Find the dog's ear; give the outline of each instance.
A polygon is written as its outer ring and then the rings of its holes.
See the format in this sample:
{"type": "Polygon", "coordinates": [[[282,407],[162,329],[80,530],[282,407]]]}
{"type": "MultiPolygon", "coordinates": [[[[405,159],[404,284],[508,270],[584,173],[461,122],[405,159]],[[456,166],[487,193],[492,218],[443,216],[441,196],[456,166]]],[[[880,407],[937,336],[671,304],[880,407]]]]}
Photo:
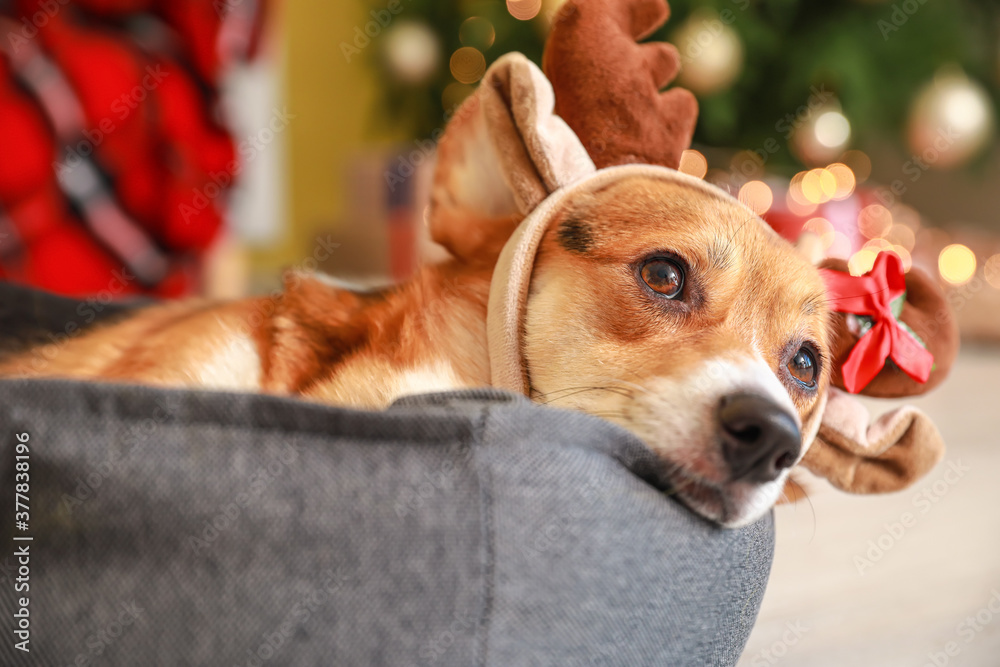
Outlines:
{"type": "Polygon", "coordinates": [[[929,275],[915,267],[903,274],[901,260],[893,253],[879,253],[874,267],[867,275],[854,278],[849,277],[846,262],[838,259],[827,259],[819,264],[828,285],[840,284],[839,290],[830,289],[829,302],[833,315],[830,326],[831,356],[833,360],[831,384],[849,392],[884,398],[895,398],[922,394],[939,385],[949,373],[959,350],[959,332],[953,311],[941,290],[929,275]],[[878,310],[869,307],[877,301],[884,301],[884,317],[863,315],[858,310],[878,310]],[[875,338],[881,336],[879,345],[864,337],[875,338]],[[890,354],[880,359],[880,348],[890,354]]]}
{"type": "Polygon", "coordinates": [[[800,464],[815,474],[828,480],[837,488],[852,493],[864,494],[893,492],[906,488],[930,471],[943,457],[944,445],[938,430],[927,416],[912,406],[905,406],[886,413],[869,426],[869,413],[861,401],[841,390],[830,387],[826,407],[817,436],[800,464]]]}
{"type": "Polygon", "coordinates": [[[577,137],[561,118],[554,115],[554,95],[551,85],[539,69],[521,54],[511,53],[503,56],[490,67],[476,92],[461,105],[450,120],[440,141],[432,191],[430,222],[432,237],[456,256],[469,261],[479,262],[493,260],[520,220],[551,193],[594,172],[595,166],[577,137]]]}

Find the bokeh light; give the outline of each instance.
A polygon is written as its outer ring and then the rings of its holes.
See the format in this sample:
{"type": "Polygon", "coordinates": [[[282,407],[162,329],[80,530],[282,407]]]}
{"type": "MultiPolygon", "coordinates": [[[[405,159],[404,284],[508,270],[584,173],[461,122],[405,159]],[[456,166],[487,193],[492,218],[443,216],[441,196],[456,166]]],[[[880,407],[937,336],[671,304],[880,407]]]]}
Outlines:
{"type": "Polygon", "coordinates": [[[678,169],[681,172],[695,177],[700,179],[706,176],[708,169],[708,163],[703,154],[696,150],[692,149],[687,149],[682,152],[678,169]]]}
{"type": "Polygon", "coordinates": [[[806,198],[802,190],[802,181],[806,173],[807,172],[798,172],[791,180],[788,188],[787,195],[790,200],[802,205],[808,205],[812,203],[806,198]]]}
{"type": "Polygon", "coordinates": [[[803,193],[802,188],[802,181],[806,172],[800,172],[794,176],[789,185],[786,195],[786,206],[791,214],[801,217],[805,217],[813,214],[819,205],[808,200],[803,193]]]}
{"type": "Polygon", "coordinates": [[[837,180],[833,173],[825,169],[814,169],[805,173],[799,185],[803,196],[807,202],[817,204],[825,203],[831,199],[837,192],[837,180]]]}
{"type": "Polygon", "coordinates": [[[484,51],[488,49],[494,44],[495,38],[495,29],[492,23],[487,19],[483,17],[474,16],[467,19],[461,24],[459,31],[459,36],[461,43],[465,46],[470,46],[478,49],[484,51]]]}
{"type": "Polygon", "coordinates": [[[454,52],[450,60],[450,70],[454,78],[459,82],[465,84],[472,84],[478,82],[486,72],[486,63],[484,55],[477,49],[473,47],[462,47],[454,52]]]}
{"type": "Polygon", "coordinates": [[[832,198],[836,200],[842,200],[851,196],[855,190],[856,184],[856,179],[852,170],[846,165],[842,163],[835,163],[828,166],[826,170],[833,175],[836,184],[836,188],[832,198]]]}
{"type": "MultiPolygon", "coordinates": [[[[669,41],[673,43],[682,55],[683,63],[676,82],[700,96],[728,89],[742,72],[745,53],[743,42],[736,30],[723,19],[717,10],[702,7],[694,10],[682,23],[673,26],[669,41]]],[[[593,48],[602,49],[610,46],[595,43],[593,48]]]]}
{"type": "Polygon", "coordinates": [[[542,4],[542,0],[506,0],[507,8],[509,12],[514,18],[525,21],[531,20],[539,14],[542,4]]]}
{"type": "Polygon", "coordinates": [[[803,196],[807,202],[816,204],[822,203],[828,199],[824,198],[823,190],[819,175],[815,169],[805,173],[799,185],[801,191],[803,196]]]}
{"type": "MultiPolygon", "coordinates": [[[[884,238],[875,238],[866,242],[862,249],[877,254],[883,252],[890,252],[894,253],[901,259],[904,272],[908,272],[912,266],[912,258],[910,252],[902,246],[893,244],[884,238]]],[[[867,254],[863,259],[867,262],[867,254]]]]}
{"type": "Polygon", "coordinates": [[[383,44],[386,64],[395,77],[404,84],[417,86],[423,84],[437,72],[441,58],[441,46],[438,37],[431,27],[421,22],[411,21],[399,21],[387,31],[383,44]]]}
{"type": "Polygon", "coordinates": [[[986,261],[984,265],[984,276],[988,284],[994,288],[1000,290],[1000,254],[995,254],[986,261]]]}
{"type": "Polygon", "coordinates": [[[815,204],[801,204],[789,198],[786,198],[786,205],[790,213],[800,218],[812,215],[817,211],[818,206],[815,204]]]}
{"type": "Polygon", "coordinates": [[[815,217],[808,220],[803,226],[803,231],[815,234],[819,237],[823,247],[827,252],[831,247],[835,240],[835,229],[830,221],[822,217],[815,217]]]}
{"type": "Polygon", "coordinates": [[[840,111],[830,110],[821,114],[816,120],[814,127],[815,140],[826,148],[836,148],[846,145],[851,135],[851,129],[849,121],[840,111]]]}
{"type": "Polygon", "coordinates": [[[893,246],[889,241],[883,238],[875,238],[866,242],[863,247],[877,252],[885,250],[891,250],[893,246]]]}
{"type": "Polygon", "coordinates": [[[873,204],[864,208],[860,213],[858,219],[858,229],[866,238],[871,239],[884,237],[890,231],[893,221],[891,212],[883,206],[878,204],[873,204]]]}
{"type": "Polygon", "coordinates": [[[913,250],[915,243],[915,235],[912,229],[906,225],[897,223],[892,225],[885,237],[891,243],[902,247],[909,251],[913,250]]]}
{"type": "Polygon", "coordinates": [[[902,264],[904,273],[909,272],[912,267],[912,257],[909,251],[904,247],[897,245],[893,245],[890,250],[900,257],[902,264]]]}
{"type": "Polygon", "coordinates": [[[848,268],[852,276],[861,276],[871,270],[878,255],[878,251],[870,248],[863,248],[854,254],[848,261],[848,268]]]}
{"type": "Polygon", "coordinates": [[[955,88],[941,98],[941,110],[945,126],[952,126],[958,134],[966,134],[977,131],[985,123],[992,112],[988,94],[979,87],[969,86],[955,88]]]}
{"type": "Polygon", "coordinates": [[[907,135],[910,149],[914,154],[922,156],[928,165],[937,169],[946,169],[964,165],[988,143],[994,128],[994,110],[990,93],[977,81],[969,77],[958,67],[941,67],[932,81],[927,83],[916,95],[910,108],[907,135]]]}
{"type": "Polygon", "coordinates": [[[738,199],[757,214],[762,215],[769,210],[773,202],[773,194],[769,186],[761,181],[749,181],[740,188],[738,199]]]}
{"type": "Polygon", "coordinates": [[[962,285],[968,282],[974,276],[977,264],[975,255],[967,246],[960,244],[951,244],[942,249],[938,259],[938,265],[941,276],[946,281],[954,285],[962,285]]]}
{"type": "Polygon", "coordinates": [[[915,233],[922,227],[919,213],[912,207],[897,202],[893,205],[892,212],[894,222],[905,226],[915,233]]]}

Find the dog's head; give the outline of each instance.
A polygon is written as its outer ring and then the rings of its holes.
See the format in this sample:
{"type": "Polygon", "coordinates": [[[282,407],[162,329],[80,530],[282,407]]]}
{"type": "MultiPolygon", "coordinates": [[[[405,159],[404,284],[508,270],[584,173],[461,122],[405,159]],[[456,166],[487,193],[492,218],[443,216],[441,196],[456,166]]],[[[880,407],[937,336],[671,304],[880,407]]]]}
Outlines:
{"type": "Polygon", "coordinates": [[[667,473],[677,494],[697,512],[728,526],[755,519],[778,499],[790,469],[801,460],[818,429],[830,376],[829,315],[823,282],[815,268],[744,206],[685,181],[638,175],[624,177],[573,197],[562,206],[542,238],[535,261],[524,319],[524,359],[533,398],[551,405],[576,408],[604,417],[636,433],[669,465],[667,473]]]}
{"type": "MultiPolygon", "coordinates": [[[[547,78],[524,58],[512,53],[493,64],[476,95],[458,110],[441,142],[431,216],[432,233],[461,260],[496,262],[489,309],[490,356],[494,385],[525,393],[550,405],[580,409],[616,422],[640,436],[661,459],[673,490],[691,508],[722,525],[739,526],[759,518],[779,497],[792,466],[801,463],[848,491],[869,492],[899,489],[922,475],[941,457],[941,440],[927,418],[912,409],[896,410],[869,429],[866,411],[830,385],[847,350],[842,315],[832,313],[821,273],[747,207],[704,182],[660,166],[630,165],[598,169],[580,137],[553,111],[555,100],[547,78]]],[[[646,28],[633,26],[634,12],[619,15],[625,38],[655,65],[648,84],[657,106],[684,107],[686,98],[675,90],[657,98],[657,90],[675,71],[676,54],[665,45],[633,44],[646,28]]]]}

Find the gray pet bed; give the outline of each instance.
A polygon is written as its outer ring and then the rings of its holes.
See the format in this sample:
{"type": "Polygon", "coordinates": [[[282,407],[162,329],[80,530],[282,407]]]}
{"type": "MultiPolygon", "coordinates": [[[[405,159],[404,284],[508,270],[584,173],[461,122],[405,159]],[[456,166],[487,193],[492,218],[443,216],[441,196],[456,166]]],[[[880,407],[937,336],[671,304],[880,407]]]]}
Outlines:
{"type": "Polygon", "coordinates": [[[494,390],[405,398],[384,413],[356,412],[272,397],[46,381],[0,381],[0,487],[4,549],[0,554],[0,665],[435,665],[516,667],[530,665],[735,665],[756,617],[774,552],[771,516],[742,530],[721,530],[696,517],[669,497],[650,451],[625,431],[587,415],[545,408],[494,390]],[[27,531],[14,528],[15,447],[19,433],[30,434],[30,523],[27,531]],[[29,597],[31,653],[14,650],[20,597],[29,597]],[[30,544],[30,592],[14,592],[19,574],[14,550],[30,544]]]}

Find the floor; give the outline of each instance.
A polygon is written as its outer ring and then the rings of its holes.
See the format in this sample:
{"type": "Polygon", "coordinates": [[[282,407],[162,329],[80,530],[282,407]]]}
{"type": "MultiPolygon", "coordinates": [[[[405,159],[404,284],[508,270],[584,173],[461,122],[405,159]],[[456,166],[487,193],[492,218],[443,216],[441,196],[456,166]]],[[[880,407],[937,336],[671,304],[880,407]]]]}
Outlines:
{"type": "MultiPolygon", "coordinates": [[[[796,667],[841,667],[848,665],[887,667],[1000,666],[1000,348],[965,348],[948,382],[928,397],[911,401],[934,418],[949,448],[944,461],[923,480],[906,491],[886,496],[851,497],[817,481],[808,501],[776,508],[777,548],[771,578],[760,615],[740,665],[754,667],[784,664],[796,667]]],[[[870,410],[879,413],[895,403],[887,401],[869,401],[870,410]]]]}

